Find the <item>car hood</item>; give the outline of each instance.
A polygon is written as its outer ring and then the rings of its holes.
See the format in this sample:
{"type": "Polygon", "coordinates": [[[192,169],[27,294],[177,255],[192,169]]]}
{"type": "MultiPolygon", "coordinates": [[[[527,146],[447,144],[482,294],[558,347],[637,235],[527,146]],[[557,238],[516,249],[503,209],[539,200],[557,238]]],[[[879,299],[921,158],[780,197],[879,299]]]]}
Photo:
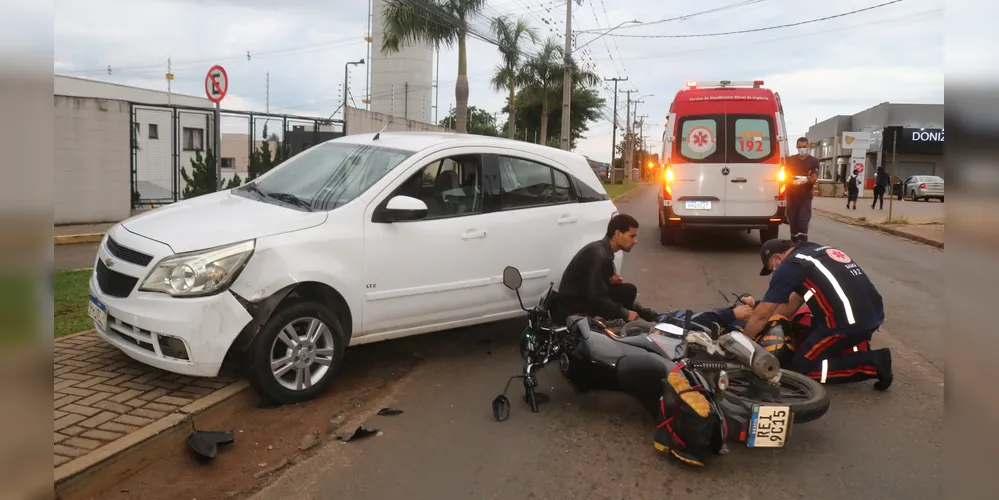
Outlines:
{"type": "Polygon", "coordinates": [[[199,196],[161,207],[123,221],[122,226],[131,232],[168,245],[176,253],[200,250],[257,238],[306,229],[322,224],[329,217],[327,212],[305,212],[236,195],[226,191],[199,196]]]}

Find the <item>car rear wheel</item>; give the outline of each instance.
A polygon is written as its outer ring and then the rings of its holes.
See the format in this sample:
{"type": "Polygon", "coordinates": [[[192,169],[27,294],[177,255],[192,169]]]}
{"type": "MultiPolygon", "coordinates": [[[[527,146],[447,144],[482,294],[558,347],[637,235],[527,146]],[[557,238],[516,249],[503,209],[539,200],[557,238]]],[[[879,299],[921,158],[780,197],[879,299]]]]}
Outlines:
{"type": "Polygon", "coordinates": [[[914,190],[910,192],[910,197],[911,201],[918,201],[918,199],[914,190]]]}
{"type": "Polygon", "coordinates": [[[779,226],[772,226],[765,229],[761,229],[759,232],[761,245],[765,243],[770,240],[777,239],[779,236],[779,226]]]}
{"type": "Polygon", "coordinates": [[[664,225],[660,227],[660,241],[662,245],[667,246],[671,246],[676,244],[678,235],[677,234],[679,230],[678,228],[669,227],[664,225]]]}
{"type": "Polygon", "coordinates": [[[341,367],[348,338],[333,311],[323,304],[313,301],[294,299],[283,306],[268,320],[254,339],[247,352],[248,377],[252,385],[265,397],[278,404],[290,404],[311,400],[326,390],[341,367]]]}

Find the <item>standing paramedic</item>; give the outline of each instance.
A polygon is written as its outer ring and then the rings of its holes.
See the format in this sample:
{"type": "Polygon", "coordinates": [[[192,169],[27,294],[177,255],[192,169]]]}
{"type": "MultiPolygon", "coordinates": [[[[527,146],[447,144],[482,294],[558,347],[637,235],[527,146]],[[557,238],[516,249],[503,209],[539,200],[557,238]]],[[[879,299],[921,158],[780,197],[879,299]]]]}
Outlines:
{"type": "Polygon", "coordinates": [[[819,163],[817,159],[808,153],[809,140],[801,136],[796,142],[797,154],[789,157],[786,162],[789,172],[793,179],[792,184],[788,187],[786,196],[787,200],[786,215],[790,230],[792,242],[807,241],[808,229],[812,213],[813,188],[818,179],[819,163]]]}
{"type": "Polygon", "coordinates": [[[796,244],[786,240],[777,239],[766,242],[761,249],[763,267],[759,275],[773,275],[764,298],[755,308],[744,330],[746,336],[753,339],[764,329],[770,318],[776,314],[788,317],[805,303],[810,308],[815,328],[795,352],[789,368],[825,384],[844,383],[875,379],[874,389],[887,391],[893,380],[890,349],[884,348],[874,351],[849,349],[869,340],[884,321],[882,297],[858,264],[842,251],[827,245],[805,242],[796,244]]]}

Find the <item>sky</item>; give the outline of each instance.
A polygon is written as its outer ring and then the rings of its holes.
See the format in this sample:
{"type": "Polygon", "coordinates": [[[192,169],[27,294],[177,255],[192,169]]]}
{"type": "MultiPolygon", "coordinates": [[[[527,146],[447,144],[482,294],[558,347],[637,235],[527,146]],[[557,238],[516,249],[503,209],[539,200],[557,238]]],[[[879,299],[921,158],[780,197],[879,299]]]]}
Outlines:
{"type": "MultiPolygon", "coordinates": [[[[944,16],[942,0],[905,0],[863,12],[797,26],[726,35],[701,36],[733,31],[755,30],[832,16],[885,3],[892,0],[701,0],[696,2],[672,0],[587,0],[573,6],[572,30],[577,39],[575,57],[603,78],[628,78],[618,84],[618,118],[624,128],[626,91],[643,102],[637,105],[637,116],[645,116],[643,131],[653,152],[658,151],[670,102],[686,81],[761,81],[781,95],[789,137],[804,135],[810,125],[836,115],[851,115],[883,102],[941,104],[944,100],[944,16]],[[625,25],[599,38],[599,33],[634,19],[641,23],[625,25]]],[[[264,111],[267,100],[268,72],[270,112],[329,117],[340,104],[345,62],[367,58],[368,3],[357,0],[55,0],[54,73],[164,90],[168,58],[175,76],[171,91],[202,96],[206,71],[214,64],[224,65],[230,81],[223,109],[264,111]]],[[[544,37],[552,36],[564,41],[566,5],[564,0],[489,0],[475,26],[487,30],[491,18],[503,15],[525,18],[544,37]]],[[[495,46],[473,38],[468,44],[469,104],[498,114],[504,104],[504,93],[491,90],[489,80],[501,58],[495,46]]],[[[597,86],[606,103],[600,120],[592,122],[575,150],[599,162],[610,160],[614,94],[612,82],[597,86]]],[[[442,49],[439,58],[439,119],[454,105],[454,84],[457,73],[457,50],[442,49]]],[[[365,66],[352,66],[348,94],[359,107],[365,91],[365,66]]],[[[500,112],[498,126],[506,117],[500,112]]]]}

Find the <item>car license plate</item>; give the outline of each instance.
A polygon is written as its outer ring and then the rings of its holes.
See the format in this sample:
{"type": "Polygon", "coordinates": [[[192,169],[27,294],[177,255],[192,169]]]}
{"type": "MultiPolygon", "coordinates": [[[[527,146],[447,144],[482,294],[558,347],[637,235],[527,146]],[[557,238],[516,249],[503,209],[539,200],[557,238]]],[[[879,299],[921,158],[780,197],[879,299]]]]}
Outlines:
{"type": "Polygon", "coordinates": [[[699,200],[695,200],[693,201],[685,201],[685,208],[689,210],[711,210],[711,201],[699,200]]]}
{"type": "Polygon", "coordinates": [[[106,306],[93,296],[89,296],[88,313],[90,317],[103,331],[107,331],[108,316],[106,306]]]}
{"type": "Polygon", "coordinates": [[[767,447],[778,448],[783,447],[791,426],[793,418],[789,406],[754,405],[747,442],[748,447],[755,448],[763,448],[767,447]]]}

